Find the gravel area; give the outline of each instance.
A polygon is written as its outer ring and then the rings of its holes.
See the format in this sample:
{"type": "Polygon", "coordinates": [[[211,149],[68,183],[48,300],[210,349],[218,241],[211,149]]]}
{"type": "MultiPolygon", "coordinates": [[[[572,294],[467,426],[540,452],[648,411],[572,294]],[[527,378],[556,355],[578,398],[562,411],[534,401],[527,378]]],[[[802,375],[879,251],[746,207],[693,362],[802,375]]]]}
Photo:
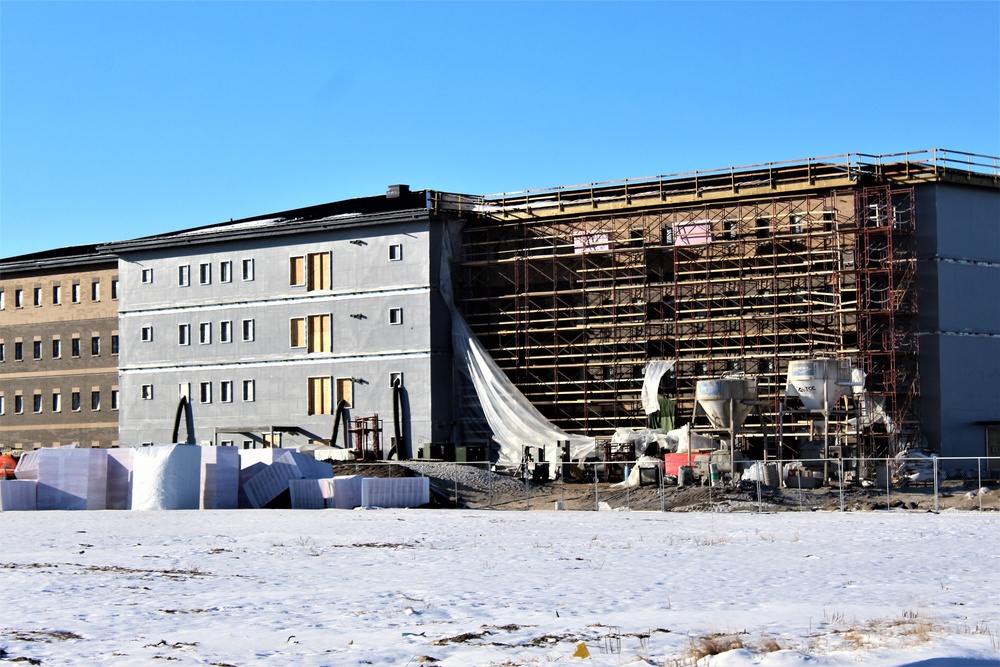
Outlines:
{"type": "Polygon", "coordinates": [[[464,492],[493,493],[499,495],[524,492],[524,485],[522,481],[506,475],[502,475],[470,465],[463,465],[441,462],[416,462],[402,461],[399,465],[412,471],[416,474],[429,477],[443,486],[457,483],[459,494],[464,492]]]}
{"type": "MultiPolygon", "coordinates": [[[[401,461],[389,463],[337,463],[335,474],[361,474],[366,476],[389,477],[420,475],[430,478],[432,497],[431,507],[509,510],[552,510],[558,507],[568,510],[595,510],[598,505],[638,511],[698,511],[729,512],[839,510],[841,505],[840,492],[837,488],[809,490],[763,488],[759,505],[755,484],[710,489],[703,486],[665,486],[661,492],[656,485],[627,490],[615,484],[586,482],[529,483],[526,494],[524,479],[488,471],[475,465],[427,461],[401,461]]],[[[956,481],[949,481],[941,490],[936,509],[931,488],[893,489],[888,500],[884,490],[853,487],[844,490],[844,508],[850,511],[885,510],[887,503],[890,508],[915,511],[942,509],[1000,511],[1000,488],[971,489],[956,481]]]]}

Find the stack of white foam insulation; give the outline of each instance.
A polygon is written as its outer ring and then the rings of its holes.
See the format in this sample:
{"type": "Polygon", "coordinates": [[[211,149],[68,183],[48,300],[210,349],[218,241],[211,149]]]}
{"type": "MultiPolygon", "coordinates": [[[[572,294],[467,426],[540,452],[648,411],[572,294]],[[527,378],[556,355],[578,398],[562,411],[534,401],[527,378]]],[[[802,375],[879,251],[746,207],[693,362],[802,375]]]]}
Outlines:
{"type": "Polygon", "coordinates": [[[219,509],[282,507],[309,509],[371,507],[417,507],[429,503],[429,480],[425,478],[364,478],[360,475],[334,476],[331,465],[291,449],[240,450],[236,448],[181,444],[111,449],[76,448],[72,446],[40,449],[22,455],[12,480],[0,480],[0,511],[113,509],[118,510],[219,509]]]}
{"type": "Polygon", "coordinates": [[[44,448],[38,451],[37,485],[36,492],[37,510],[102,510],[107,508],[107,449],[73,448],[44,448]]]}
{"type": "Polygon", "coordinates": [[[363,478],[361,488],[361,506],[366,507],[395,508],[416,507],[429,503],[429,477],[408,477],[406,478],[363,478]]]}
{"type": "Polygon", "coordinates": [[[198,509],[200,505],[201,447],[187,444],[168,444],[136,448],[133,452],[132,487],[132,510],[165,510],[198,509]]]}

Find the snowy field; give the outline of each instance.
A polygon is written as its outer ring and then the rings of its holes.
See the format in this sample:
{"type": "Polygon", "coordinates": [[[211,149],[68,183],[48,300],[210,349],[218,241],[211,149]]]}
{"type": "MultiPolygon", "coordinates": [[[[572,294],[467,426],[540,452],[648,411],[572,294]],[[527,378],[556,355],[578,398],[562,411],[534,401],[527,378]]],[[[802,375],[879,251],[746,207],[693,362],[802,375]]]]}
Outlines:
{"type": "Polygon", "coordinates": [[[736,514],[391,510],[148,512],[9,512],[0,514],[1,659],[41,665],[403,665],[436,664],[456,667],[545,664],[766,666],[839,665],[984,667],[1000,663],[1000,516],[993,513],[820,513],[736,514]]]}

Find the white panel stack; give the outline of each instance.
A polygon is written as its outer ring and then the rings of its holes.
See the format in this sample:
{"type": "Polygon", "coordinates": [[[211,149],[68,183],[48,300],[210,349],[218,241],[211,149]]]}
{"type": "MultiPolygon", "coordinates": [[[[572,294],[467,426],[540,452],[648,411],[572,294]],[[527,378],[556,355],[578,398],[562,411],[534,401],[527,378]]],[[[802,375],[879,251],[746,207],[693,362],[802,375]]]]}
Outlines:
{"type": "Polygon", "coordinates": [[[278,450],[282,452],[274,459],[273,463],[262,470],[246,482],[243,487],[251,506],[255,509],[260,509],[273,500],[289,488],[289,481],[295,479],[302,479],[304,476],[296,460],[296,452],[289,450],[278,450]]]}
{"type": "Polygon", "coordinates": [[[240,450],[240,462],[238,508],[243,509],[252,508],[253,506],[246,493],[246,486],[248,482],[267,468],[279,456],[290,450],[282,448],[266,448],[264,449],[248,449],[240,450]]]}
{"type": "Polygon", "coordinates": [[[234,447],[220,447],[211,446],[202,448],[201,465],[201,509],[236,509],[238,505],[238,497],[240,478],[240,451],[234,447]]]}
{"type": "Polygon", "coordinates": [[[37,482],[33,480],[8,480],[0,479],[0,511],[28,511],[37,509],[36,494],[37,482]]]}
{"type": "Polygon", "coordinates": [[[352,509],[362,504],[362,487],[363,477],[360,475],[336,476],[329,481],[323,480],[333,492],[329,495],[324,494],[327,499],[327,507],[342,509],[352,509]]]}
{"type": "Polygon", "coordinates": [[[291,505],[292,509],[324,509],[326,506],[326,501],[324,495],[323,483],[329,480],[319,479],[293,479],[288,482],[291,500],[291,505]]]}
{"type": "Polygon", "coordinates": [[[24,452],[19,459],[15,471],[15,478],[23,480],[38,480],[38,450],[32,450],[34,451],[24,452]]]}
{"type": "Polygon", "coordinates": [[[415,477],[413,478],[364,478],[362,482],[362,507],[396,508],[418,507],[429,503],[429,477],[415,477]]]}
{"type": "Polygon", "coordinates": [[[38,463],[37,510],[106,510],[107,488],[107,449],[50,448],[38,450],[38,463]]]}
{"type": "Polygon", "coordinates": [[[130,509],[133,459],[133,447],[107,450],[107,509],[120,510],[130,509]]]}
{"type": "Polygon", "coordinates": [[[134,448],[132,510],[157,510],[200,509],[201,448],[195,445],[181,444],[172,444],[134,448]]]}
{"type": "Polygon", "coordinates": [[[329,508],[334,507],[335,486],[333,477],[324,479],[317,480],[324,502],[324,507],[329,508]]]}
{"type": "Polygon", "coordinates": [[[333,477],[333,468],[330,463],[318,461],[307,455],[294,451],[293,455],[298,466],[306,479],[324,479],[333,477]]]}

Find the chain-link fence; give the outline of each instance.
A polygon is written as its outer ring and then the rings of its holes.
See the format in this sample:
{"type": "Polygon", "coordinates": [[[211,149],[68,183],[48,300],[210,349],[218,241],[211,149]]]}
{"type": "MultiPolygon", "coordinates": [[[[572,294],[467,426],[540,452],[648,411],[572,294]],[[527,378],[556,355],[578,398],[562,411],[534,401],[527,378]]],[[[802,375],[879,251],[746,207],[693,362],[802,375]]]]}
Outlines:
{"type": "Polygon", "coordinates": [[[735,467],[705,463],[671,469],[656,461],[603,461],[567,464],[538,464],[500,473],[490,462],[447,463],[435,461],[334,462],[336,474],[358,474],[375,477],[416,475],[429,477],[434,506],[510,510],[752,511],[756,512],[833,510],[1000,511],[1000,457],[923,457],[855,458],[798,461],[738,462],[735,467]]]}

